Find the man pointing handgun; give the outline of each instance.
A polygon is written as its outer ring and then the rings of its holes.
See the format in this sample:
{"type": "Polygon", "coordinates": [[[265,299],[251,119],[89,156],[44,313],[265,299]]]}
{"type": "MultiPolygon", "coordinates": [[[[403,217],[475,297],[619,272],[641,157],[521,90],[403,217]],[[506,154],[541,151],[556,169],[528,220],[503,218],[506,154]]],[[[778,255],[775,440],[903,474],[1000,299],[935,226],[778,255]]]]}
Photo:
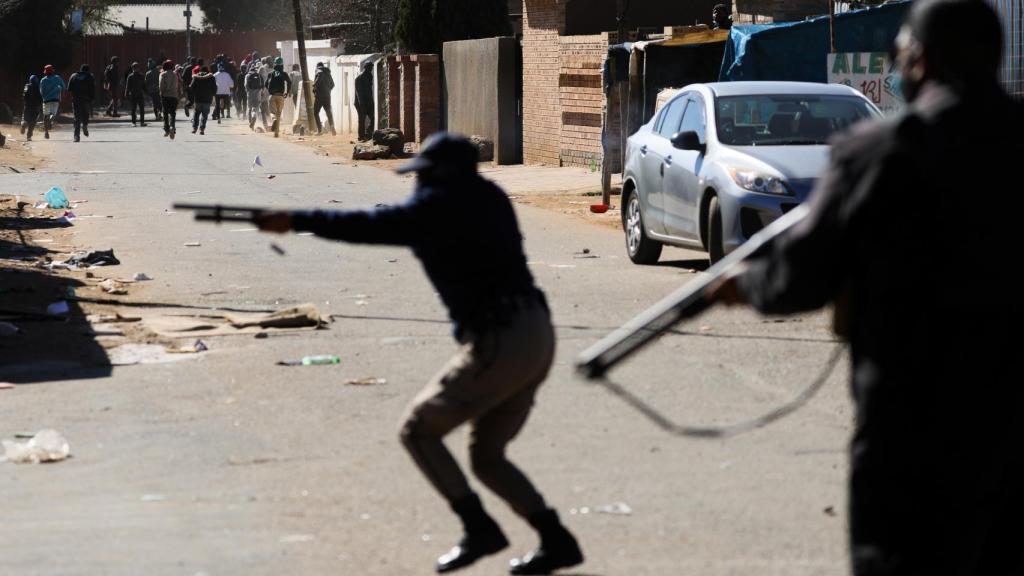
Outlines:
{"type": "Polygon", "coordinates": [[[464,523],[464,535],[461,542],[437,560],[438,573],[454,571],[507,547],[508,541],[495,521],[489,516],[441,439],[456,427],[471,421],[470,460],[475,476],[537,530],[541,541],[539,549],[511,562],[511,574],[543,574],[584,561],[576,541],[523,472],[506,458],[505,448],[525,424],[538,389],[548,373],[554,357],[555,339],[544,295],[535,285],[522,248],[522,239],[511,203],[503,191],[477,173],[477,149],[465,139],[442,132],[427,140],[420,155],[398,170],[418,173],[416,193],[405,204],[364,211],[274,212],[257,219],[261,230],[283,233],[290,230],[312,232],[322,237],[352,242],[411,246],[448,309],[461,349],[412,402],[401,429],[401,440],[421,470],[464,523]]]}

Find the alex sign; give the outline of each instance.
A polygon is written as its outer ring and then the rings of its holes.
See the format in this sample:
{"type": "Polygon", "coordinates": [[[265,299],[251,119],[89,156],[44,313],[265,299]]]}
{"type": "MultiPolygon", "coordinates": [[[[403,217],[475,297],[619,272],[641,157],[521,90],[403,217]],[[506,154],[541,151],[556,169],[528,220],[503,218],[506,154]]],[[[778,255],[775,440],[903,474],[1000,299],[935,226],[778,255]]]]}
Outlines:
{"type": "Polygon", "coordinates": [[[887,115],[893,114],[901,110],[904,104],[899,92],[898,77],[888,54],[883,52],[867,52],[863,53],[837,53],[828,55],[828,81],[849,86],[861,92],[887,115]]]}

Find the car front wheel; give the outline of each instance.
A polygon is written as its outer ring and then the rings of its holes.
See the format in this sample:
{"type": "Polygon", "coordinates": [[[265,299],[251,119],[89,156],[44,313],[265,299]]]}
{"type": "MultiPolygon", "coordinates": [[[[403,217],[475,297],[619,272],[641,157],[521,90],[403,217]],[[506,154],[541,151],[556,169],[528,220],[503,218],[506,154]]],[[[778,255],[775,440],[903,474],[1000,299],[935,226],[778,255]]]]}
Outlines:
{"type": "Polygon", "coordinates": [[[626,204],[625,232],[628,255],[635,264],[653,264],[657,262],[662,252],[662,244],[647,237],[641,211],[640,201],[637,193],[634,189],[630,194],[626,204]]]}
{"type": "Polygon", "coordinates": [[[708,236],[707,249],[708,249],[710,264],[715,264],[723,258],[725,254],[723,243],[723,226],[719,199],[714,195],[710,200],[708,210],[708,220],[707,224],[708,236]]]}

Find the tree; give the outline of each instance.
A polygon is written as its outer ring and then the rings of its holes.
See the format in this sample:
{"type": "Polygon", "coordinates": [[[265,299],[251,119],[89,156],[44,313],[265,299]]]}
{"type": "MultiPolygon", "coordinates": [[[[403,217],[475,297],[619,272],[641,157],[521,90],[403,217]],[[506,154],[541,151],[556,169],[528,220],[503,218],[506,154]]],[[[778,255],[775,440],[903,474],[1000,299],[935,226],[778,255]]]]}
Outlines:
{"type": "Polygon", "coordinates": [[[395,37],[405,50],[415,53],[440,53],[443,42],[510,35],[511,31],[507,0],[400,0],[398,17],[395,29],[395,37]]]}
{"type": "MultiPolygon", "coordinates": [[[[205,14],[203,26],[218,31],[248,31],[255,30],[286,31],[295,29],[291,2],[287,0],[252,0],[248,1],[232,0],[198,0],[198,5],[205,14]]],[[[304,0],[307,10],[312,0],[304,0]]]]}
{"type": "Polygon", "coordinates": [[[393,28],[397,13],[398,0],[312,0],[308,21],[312,24],[339,24],[330,28],[328,32],[332,38],[339,38],[344,42],[346,51],[353,54],[385,51],[393,39],[393,28]]]}

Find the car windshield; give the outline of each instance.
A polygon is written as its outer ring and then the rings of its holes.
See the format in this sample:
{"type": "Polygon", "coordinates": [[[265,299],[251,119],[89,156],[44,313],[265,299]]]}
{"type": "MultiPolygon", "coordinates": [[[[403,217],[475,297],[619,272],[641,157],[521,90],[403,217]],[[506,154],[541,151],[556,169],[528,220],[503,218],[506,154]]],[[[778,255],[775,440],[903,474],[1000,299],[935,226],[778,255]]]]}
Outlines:
{"type": "Polygon", "coordinates": [[[826,143],[831,135],[848,127],[860,120],[879,116],[865,100],[854,96],[812,95],[750,95],[745,96],[721,97],[717,99],[717,132],[719,141],[725,145],[745,146],[819,145],[826,143]]]}

